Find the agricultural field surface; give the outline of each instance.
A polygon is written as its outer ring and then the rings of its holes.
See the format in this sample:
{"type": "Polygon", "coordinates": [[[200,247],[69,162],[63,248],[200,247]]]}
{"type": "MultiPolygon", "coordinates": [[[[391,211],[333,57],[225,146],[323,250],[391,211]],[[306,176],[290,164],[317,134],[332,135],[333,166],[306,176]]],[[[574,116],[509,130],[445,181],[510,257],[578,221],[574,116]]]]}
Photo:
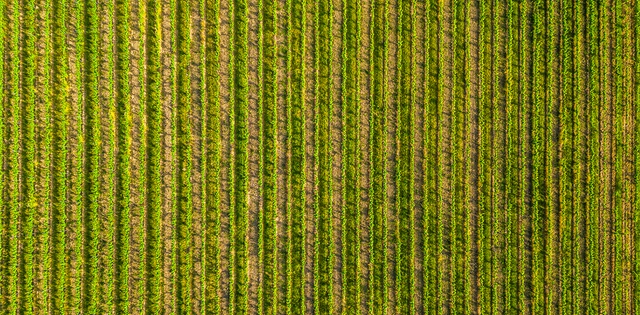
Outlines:
{"type": "Polygon", "coordinates": [[[368,314],[640,314],[640,0],[0,0],[0,314],[229,314],[233,315],[368,314]]]}

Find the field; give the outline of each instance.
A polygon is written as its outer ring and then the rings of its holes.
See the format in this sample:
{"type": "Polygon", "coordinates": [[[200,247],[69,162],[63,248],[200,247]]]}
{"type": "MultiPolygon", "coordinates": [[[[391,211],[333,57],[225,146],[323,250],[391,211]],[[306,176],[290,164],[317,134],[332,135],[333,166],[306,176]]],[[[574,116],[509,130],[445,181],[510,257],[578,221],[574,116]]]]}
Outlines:
{"type": "Polygon", "coordinates": [[[0,192],[0,314],[640,314],[640,0],[0,0],[0,192]]]}

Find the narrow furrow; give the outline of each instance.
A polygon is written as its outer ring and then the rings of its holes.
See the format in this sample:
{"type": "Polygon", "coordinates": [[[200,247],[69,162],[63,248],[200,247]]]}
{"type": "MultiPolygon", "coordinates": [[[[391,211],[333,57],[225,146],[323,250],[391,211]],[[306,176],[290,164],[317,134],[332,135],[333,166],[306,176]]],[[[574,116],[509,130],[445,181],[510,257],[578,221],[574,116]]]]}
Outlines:
{"type": "Polygon", "coordinates": [[[289,199],[289,237],[288,295],[288,314],[305,314],[305,296],[304,292],[305,280],[304,268],[305,264],[305,236],[306,232],[305,223],[305,184],[306,180],[305,171],[305,57],[305,31],[306,25],[305,0],[291,0],[289,4],[289,30],[290,34],[288,62],[290,80],[288,98],[288,128],[290,140],[289,199]]]}
{"type": "MultiPolygon", "coordinates": [[[[466,70],[466,53],[467,45],[465,37],[467,33],[465,28],[466,20],[465,5],[464,1],[453,0],[453,37],[452,41],[453,57],[453,73],[451,123],[451,193],[452,197],[451,204],[451,252],[452,268],[451,275],[452,288],[451,313],[463,313],[466,307],[466,298],[465,283],[466,273],[465,266],[466,254],[465,249],[466,213],[464,201],[465,197],[465,162],[464,157],[466,153],[465,138],[465,115],[468,105],[465,96],[468,88],[465,76],[466,70]]],[[[412,133],[411,129],[404,132],[412,133]]]]}
{"type": "Polygon", "coordinates": [[[5,272],[3,278],[3,289],[8,293],[4,295],[4,308],[8,314],[17,313],[19,309],[18,288],[19,276],[18,272],[19,262],[18,223],[20,219],[19,199],[20,143],[20,39],[20,20],[20,4],[18,0],[7,3],[6,40],[6,86],[5,90],[7,103],[3,108],[4,113],[5,131],[4,137],[5,141],[5,161],[6,165],[4,182],[4,215],[5,219],[4,242],[4,264],[5,272]]]}
{"type": "Polygon", "coordinates": [[[114,296],[115,312],[120,314],[129,312],[129,272],[130,224],[131,172],[130,167],[131,141],[131,115],[130,82],[129,78],[130,72],[129,40],[130,32],[129,22],[130,8],[129,0],[117,0],[115,4],[115,34],[116,38],[115,57],[115,83],[116,92],[115,96],[117,145],[115,171],[116,175],[115,190],[115,223],[114,227],[115,241],[115,267],[114,296]]]}
{"type": "Polygon", "coordinates": [[[204,134],[206,138],[205,143],[205,188],[206,194],[204,215],[205,243],[204,256],[205,254],[204,271],[205,279],[204,284],[203,306],[204,313],[217,315],[221,313],[220,301],[218,293],[220,288],[220,251],[219,247],[220,241],[221,189],[221,134],[220,101],[220,51],[219,16],[220,4],[219,0],[208,0],[205,4],[205,23],[206,29],[205,52],[205,129],[204,134]]]}
{"type": "Polygon", "coordinates": [[[588,115],[588,155],[587,159],[588,175],[587,191],[588,199],[586,218],[588,229],[586,235],[587,240],[586,271],[586,314],[599,314],[599,274],[601,259],[599,249],[599,239],[600,235],[598,227],[600,211],[599,202],[601,193],[599,176],[600,168],[600,153],[599,149],[600,143],[600,110],[601,106],[600,63],[599,55],[600,35],[599,15],[600,7],[598,1],[589,1],[587,11],[588,45],[588,70],[589,76],[588,89],[589,93],[587,101],[588,115]]]}
{"type": "Polygon", "coordinates": [[[20,172],[19,176],[20,180],[20,220],[12,222],[19,225],[18,235],[19,241],[19,272],[18,294],[19,314],[33,314],[33,276],[34,232],[35,195],[35,69],[35,0],[24,0],[21,4],[22,17],[21,38],[21,80],[20,84],[21,90],[20,99],[21,103],[20,122],[20,172]]]}
{"type": "Polygon", "coordinates": [[[360,224],[360,154],[359,119],[360,115],[359,68],[358,52],[360,45],[360,31],[359,1],[343,1],[343,10],[344,16],[343,27],[342,102],[343,124],[342,171],[343,185],[342,198],[343,202],[342,215],[342,236],[343,244],[342,251],[343,267],[342,272],[343,306],[342,313],[355,314],[359,312],[360,298],[360,281],[359,277],[360,265],[359,255],[360,249],[360,233],[359,228],[360,224]]]}
{"type": "Polygon", "coordinates": [[[52,136],[51,140],[52,148],[51,154],[52,168],[52,205],[51,212],[52,222],[51,241],[53,245],[51,252],[51,311],[55,314],[63,314],[67,309],[65,289],[67,285],[67,259],[65,255],[66,247],[66,223],[67,191],[68,187],[67,178],[69,122],[69,114],[68,89],[69,91],[66,39],[66,1],[61,1],[53,4],[53,15],[60,17],[53,20],[52,27],[53,35],[52,58],[52,136]]]}
{"type": "MultiPolygon", "coordinates": [[[[35,130],[35,194],[34,233],[34,261],[33,306],[34,310],[45,313],[50,313],[49,302],[50,272],[52,267],[51,262],[53,258],[50,254],[50,238],[51,198],[51,153],[52,149],[51,100],[51,66],[52,40],[49,35],[52,31],[50,17],[53,8],[45,0],[38,0],[35,5],[43,9],[37,11],[35,21],[37,30],[35,44],[36,53],[35,60],[35,130]]],[[[63,245],[61,256],[65,259],[65,249],[63,245]]],[[[67,269],[60,270],[66,277],[67,269]]],[[[59,40],[64,43],[66,38],[62,36],[59,40]]],[[[66,21],[65,11],[62,20],[66,21]]]]}
{"type": "Polygon", "coordinates": [[[315,116],[315,158],[316,164],[315,171],[317,175],[315,185],[314,208],[316,227],[314,279],[314,311],[319,314],[331,314],[333,310],[333,271],[334,265],[333,226],[332,222],[333,212],[333,182],[332,175],[333,153],[331,124],[333,109],[333,96],[332,89],[333,83],[332,51],[333,41],[332,28],[333,6],[330,0],[316,1],[315,30],[315,66],[316,70],[315,91],[316,101],[315,116]]]}
{"type": "Polygon", "coordinates": [[[100,109],[98,89],[98,25],[97,2],[85,0],[84,5],[85,34],[84,79],[85,101],[84,113],[86,144],[84,163],[85,171],[83,210],[84,242],[83,254],[84,258],[82,301],[82,309],[84,314],[97,314],[99,294],[98,290],[98,264],[99,220],[98,216],[100,187],[99,175],[100,143],[101,134],[100,125],[100,109]]]}
{"type": "MultiPolygon", "coordinates": [[[[425,67],[424,80],[425,84],[424,131],[424,156],[425,160],[423,166],[424,177],[423,210],[424,244],[423,279],[423,309],[425,313],[433,314],[437,312],[438,306],[437,288],[439,267],[438,260],[437,238],[438,218],[438,187],[437,174],[439,149],[438,144],[438,83],[439,77],[438,54],[438,5],[436,1],[428,1],[425,5],[425,49],[425,67]]],[[[386,100],[385,72],[378,73],[376,89],[380,89],[382,101],[386,100]]],[[[386,265],[386,243],[384,247],[374,248],[374,255],[380,250],[379,258],[383,267],[386,265]]],[[[384,158],[386,151],[378,153],[372,149],[371,155],[373,160],[377,155],[382,157],[381,169],[384,173],[384,158]]],[[[378,105],[381,106],[382,122],[386,129],[386,120],[385,101],[378,105]]],[[[383,59],[379,61],[379,67],[385,70],[387,54],[383,49],[383,59]]],[[[386,285],[386,274],[381,274],[379,286],[386,285]]],[[[386,33],[377,33],[377,40],[386,40],[386,33]]],[[[386,224],[385,211],[381,210],[381,223],[386,224]]],[[[378,189],[386,189],[383,172],[381,177],[383,181],[378,189]]],[[[380,304],[385,305],[385,295],[380,294],[380,304]]],[[[383,226],[382,240],[386,241],[386,228],[383,226]]],[[[386,205],[383,198],[380,206],[383,210],[386,205]]],[[[380,314],[386,314],[386,309],[380,309],[380,314]]],[[[385,128],[381,132],[384,141],[385,128]]],[[[372,201],[376,195],[372,192],[372,201]]],[[[383,142],[382,149],[386,147],[383,142]]]]}

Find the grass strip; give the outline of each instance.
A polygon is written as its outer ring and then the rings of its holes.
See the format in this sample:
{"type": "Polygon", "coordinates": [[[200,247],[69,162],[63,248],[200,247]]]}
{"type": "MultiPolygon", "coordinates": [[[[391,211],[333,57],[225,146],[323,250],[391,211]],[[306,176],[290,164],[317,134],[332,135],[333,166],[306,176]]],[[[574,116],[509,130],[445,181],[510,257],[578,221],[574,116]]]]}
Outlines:
{"type": "Polygon", "coordinates": [[[66,213],[68,184],[67,179],[67,169],[69,125],[69,110],[68,93],[69,89],[66,38],[66,5],[66,1],[53,2],[53,15],[59,18],[53,19],[52,24],[53,37],[52,64],[52,129],[53,133],[51,157],[52,161],[52,217],[51,240],[53,245],[51,257],[52,263],[51,268],[51,311],[55,314],[63,314],[66,310],[66,296],[65,288],[67,284],[66,233],[65,233],[67,217],[66,213]]]}
{"type": "Polygon", "coordinates": [[[574,29],[575,34],[574,57],[574,94],[573,143],[573,157],[575,165],[573,169],[573,238],[574,242],[572,256],[574,263],[574,312],[584,314],[586,311],[585,307],[586,293],[586,227],[587,198],[586,197],[587,151],[588,139],[582,135],[587,134],[587,103],[589,96],[583,92],[588,90],[587,77],[588,66],[587,62],[586,31],[586,4],[576,1],[574,11],[574,29]]]}
{"type": "Polygon", "coordinates": [[[493,280],[492,273],[493,261],[492,236],[492,161],[493,105],[493,91],[492,87],[493,77],[493,58],[494,48],[493,41],[492,6],[482,0],[479,4],[479,25],[480,29],[479,40],[479,71],[480,79],[479,114],[479,130],[480,134],[479,155],[479,233],[480,239],[479,260],[480,310],[483,314],[491,312],[492,308],[492,284],[493,280]]]}
{"type": "MultiPolygon", "coordinates": [[[[437,178],[438,156],[438,122],[437,118],[439,69],[438,64],[438,39],[437,20],[438,4],[434,1],[428,1],[425,5],[425,66],[424,81],[426,94],[423,117],[424,121],[424,153],[425,159],[423,171],[425,175],[423,211],[424,241],[424,251],[423,308],[425,313],[437,313],[438,305],[437,288],[439,267],[438,262],[437,237],[437,223],[439,205],[438,204],[438,185],[437,178]]],[[[386,130],[387,126],[386,115],[386,82],[387,70],[386,65],[387,51],[386,38],[386,32],[378,35],[374,43],[381,41],[385,43],[382,57],[378,64],[382,71],[378,75],[377,79],[378,87],[383,93],[378,108],[381,112],[383,128],[380,132],[382,150],[376,151],[372,140],[371,158],[379,160],[379,189],[370,193],[372,199],[371,212],[373,212],[373,198],[380,198],[381,202],[378,211],[382,222],[380,235],[386,241],[386,184],[385,180],[386,158],[386,130]]],[[[385,247],[373,247],[373,258],[379,252],[380,261],[382,259],[378,284],[372,283],[373,291],[378,286],[386,286],[387,279],[386,268],[386,242],[384,242],[385,247]]],[[[380,304],[386,306],[386,289],[377,296],[380,304]]],[[[386,308],[374,307],[381,310],[378,314],[386,314],[386,308]]],[[[385,6],[385,16],[384,24],[387,23],[385,6]]],[[[372,166],[372,179],[375,173],[372,166]]]]}
{"type": "Polygon", "coordinates": [[[289,223],[290,231],[288,283],[289,290],[288,295],[288,312],[292,314],[305,314],[305,297],[304,290],[305,282],[304,269],[306,257],[305,252],[305,236],[306,232],[305,221],[305,136],[305,52],[306,0],[289,0],[289,48],[289,69],[290,81],[288,101],[290,137],[290,189],[289,204],[290,218],[289,223]]]}
{"type": "Polygon", "coordinates": [[[219,60],[220,54],[219,15],[220,5],[219,0],[207,0],[205,8],[206,39],[205,44],[205,78],[206,94],[205,123],[206,129],[205,152],[206,156],[205,173],[206,204],[205,225],[205,254],[204,311],[209,314],[219,314],[221,310],[218,294],[220,277],[220,251],[219,246],[221,203],[221,184],[220,180],[221,166],[221,143],[220,104],[219,100],[220,94],[220,65],[219,60]]]}
{"type": "Polygon", "coordinates": [[[149,0],[147,4],[146,61],[147,94],[146,101],[146,116],[148,129],[147,136],[147,177],[146,242],[146,290],[145,303],[147,312],[151,314],[158,314],[162,311],[160,301],[161,295],[162,268],[161,255],[162,250],[161,231],[162,214],[161,185],[161,159],[162,149],[161,145],[162,117],[160,57],[161,34],[160,25],[160,4],[158,0],[149,0]]]}
{"type": "Polygon", "coordinates": [[[623,36],[624,28],[623,23],[623,13],[622,1],[616,0],[614,4],[614,12],[613,21],[615,29],[612,30],[613,34],[614,54],[613,76],[614,80],[613,85],[614,90],[613,111],[614,118],[613,133],[613,143],[614,175],[613,190],[614,188],[612,216],[613,249],[614,255],[612,267],[613,285],[611,289],[613,294],[613,307],[612,311],[618,313],[624,313],[623,296],[623,242],[622,238],[623,230],[623,192],[624,178],[623,172],[624,144],[624,84],[623,61],[623,36]]]}
{"type": "Polygon", "coordinates": [[[588,100],[588,127],[589,131],[588,148],[588,183],[587,191],[588,195],[587,218],[587,260],[586,309],[586,314],[599,314],[599,267],[601,259],[599,251],[599,227],[598,229],[600,210],[599,203],[600,193],[600,153],[599,149],[600,143],[600,121],[601,99],[599,46],[600,40],[600,34],[599,13],[600,9],[599,2],[593,0],[588,2],[587,13],[588,43],[589,80],[588,85],[589,91],[588,100]]]}
{"type": "Polygon", "coordinates": [[[176,5],[176,53],[177,57],[176,66],[176,104],[178,104],[176,111],[176,164],[176,218],[176,247],[175,251],[176,259],[176,287],[175,300],[177,313],[187,313],[191,311],[192,273],[192,190],[192,154],[191,141],[192,137],[191,130],[191,83],[189,70],[191,61],[190,51],[191,47],[190,20],[190,8],[189,1],[178,1],[176,5]]]}
{"type": "Polygon", "coordinates": [[[248,142],[248,59],[247,55],[248,19],[247,4],[246,0],[234,0],[234,19],[233,23],[234,29],[233,39],[234,47],[233,85],[234,89],[234,116],[235,126],[234,130],[235,142],[235,157],[234,166],[235,170],[234,191],[235,195],[234,218],[235,227],[234,260],[234,314],[246,314],[248,310],[248,255],[247,239],[248,223],[248,142]]]}
{"type": "MultiPolygon", "coordinates": [[[[35,78],[35,178],[34,246],[34,278],[33,289],[34,298],[33,309],[45,313],[51,313],[50,306],[49,290],[51,265],[50,242],[51,195],[51,140],[52,136],[51,127],[51,100],[50,96],[52,92],[50,87],[51,75],[51,62],[52,40],[51,22],[49,17],[52,13],[52,6],[46,0],[37,0],[36,7],[43,8],[36,13],[36,24],[39,29],[36,35],[35,78]]],[[[67,269],[60,271],[66,273],[67,269]]]]}
{"type": "Polygon", "coordinates": [[[20,99],[21,103],[20,124],[21,129],[20,134],[20,186],[19,198],[20,214],[20,221],[11,222],[19,225],[18,235],[19,239],[19,272],[19,286],[18,293],[19,313],[24,314],[33,314],[34,246],[35,185],[35,67],[35,37],[35,0],[23,0],[20,9],[22,14],[21,47],[21,90],[20,99]]]}
{"type": "MultiPolygon", "coordinates": [[[[453,36],[452,40],[453,50],[453,74],[451,122],[451,193],[452,197],[451,206],[451,244],[452,268],[451,272],[452,290],[452,298],[451,302],[452,312],[457,313],[462,312],[465,308],[465,279],[466,275],[465,266],[465,243],[464,238],[466,226],[465,221],[464,190],[465,186],[464,159],[465,150],[464,139],[464,113],[466,105],[465,97],[467,88],[465,80],[466,65],[465,54],[466,47],[465,32],[465,18],[464,1],[453,1],[453,36]]],[[[403,132],[411,133],[410,129],[403,132]]]]}
{"type": "Polygon", "coordinates": [[[330,0],[316,1],[316,14],[315,18],[316,28],[316,55],[315,59],[316,75],[315,85],[316,107],[315,161],[317,161],[314,203],[314,208],[316,227],[314,283],[315,312],[321,314],[331,314],[333,310],[333,271],[334,265],[333,226],[332,222],[333,214],[333,179],[332,168],[333,160],[332,156],[333,152],[331,133],[331,124],[333,115],[333,101],[332,88],[333,84],[332,53],[333,41],[332,36],[333,4],[330,0]]]}
{"type": "Polygon", "coordinates": [[[506,76],[507,82],[506,91],[507,95],[506,112],[506,228],[506,265],[505,292],[506,298],[505,312],[511,313],[517,310],[519,288],[518,283],[518,247],[517,238],[520,207],[519,202],[519,191],[521,183],[518,175],[519,169],[518,157],[521,146],[519,139],[519,132],[518,123],[521,112],[520,94],[522,93],[519,72],[521,65],[519,61],[520,39],[520,13],[517,1],[509,1],[507,5],[508,9],[507,24],[508,35],[506,76]]]}
{"type": "Polygon", "coordinates": [[[70,103],[68,153],[68,170],[73,170],[68,179],[68,199],[67,214],[68,220],[67,228],[68,244],[66,252],[70,259],[67,271],[66,300],[66,310],[73,313],[81,313],[83,308],[83,281],[85,237],[84,225],[85,195],[85,167],[84,163],[85,153],[85,106],[84,102],[85,80],[85,41],[86,37],[85,28],[85,12],[84,1],[72,1],[68,7],[68,20],[69,32],[75,32],[76,36],[71,42],[76,45],[73,49],[67,45],[68,51],[73,58],[70,62],[70,73],[73,79],[70,85],[77,93],[70,103]]]}
{"type": "Polygon", "coordinates": [[[534,6],[534,32],[533,45],[534,49],[533,80],[533,92],[532,143],[532,154],[533,164],[532,168],[533,234],[533,292],[532,311],[538,314],[544,312],[546,307],[546,294],[545,290],[546,268],[545,258],[546,252],[546,246],[545,242],[547,235],[546,229],[547,209],[546,195],[547,191],[546,172],[546,150],[545,146],[546,140],[546,126],[547,78],[546,74],[547,68],[547,43],[546,39],[547,31],[547,26],[545,14],[546,10],[546,3],[542,0],[536,0],[534,6]]]}
{"type": "Polygon", "coordinates": [[[20,38],[19,30],[20,26],[20,2],[16,0],[9,3],[6,17],[7,37],[6,57],[7,67],[5,91],[8,103],[4,106],[5,124],[5,136],[6,172],[4,180],[5,216],[5,242],[4,265],[6,269],[4,277],[6,284],[2,287],[6,290],[4,308],[8,314],[16,314],[19,309],[18,288],[19,276],[18,272],[19,264],[19,231],[16,223],[20,221],[19,189],[20,185],[19,177],[20,147],[20,38]]]}
{"type": "Polygon", "coordinates": [[[359,66],[360,30],[359,1],[343,1],[344,11],[343,30],[342,73],[343,79],[342,83],[343,143],[342,153],[343,159],[342,168],[343,188],[342,194],[343,200],[342,220],[343,250],[343,276],[342,280],[343,298],[343,313],[350,314],[355,314],[359,312],[360,304],[360,263],[359,259],[360,247],[359,241],[360,237],[359,225],[360,221],[360,179],[359,175],[360,169],[360,149],[359,126],[360,117],[359,66]]]}
{"type": "Polygon", "coordinates": [[[117,0],[115,4],[115,19],[116,53],[115,60],[116,116],[117,144],[115,173],[116,177],[115,232],[115,281],[114,285],[115,295],[115,307],[116,313],[125,313],[129,311],[129,261],[130,239],[130,205],[131,193],[130,189],[131,181],[130,161],[131,149],[131,106],[129,77],[130,73],[129,41],[130,31],[129,23],[130,7],[128,0],[117,0]]]}
{"type": "Polygon", "coordinates": [[[560,17],[559,3],[553,3],[549,2],[547,12],[547,25],[549,25],[547,50],[550,51],[547,62],[548,68],[547,72],[548,80],[547,88],[546,131],[546,168],[547,196],[546,200],[547,206],[547,232],[548,230],[546,249],[546,262],[547,272],[546,284],[549,288],[546,302],[547,312],[557,312],[560,306],[560,278],[561,274],[559,266],[560,247],[559,222],[559,202],[560,198],[558,189],[560,184],[558,179],[559,167],[558,136],[555,132],[559,127],[558,117],[559,113],[560,83],[559,79],[561,75],[559,71],[561,51],[560,46],[560,17]]]}
{"type": "Polygon", "coordinates": [[[99,174],[100,140],[101,136],[100,125],[100,108],[98,98],[98,28],[97,5],[96,1],[85,0],[84,10],[86,45],[84,70],[85,96],[85,130],[86,140],[85,163],[84,212],[83,224],[84,228],[84,270],[83,275],[84,281],[83,290],[83,314],[98,314],[98,297],[98,235],[99,231],[98,218],[99,174]]]}

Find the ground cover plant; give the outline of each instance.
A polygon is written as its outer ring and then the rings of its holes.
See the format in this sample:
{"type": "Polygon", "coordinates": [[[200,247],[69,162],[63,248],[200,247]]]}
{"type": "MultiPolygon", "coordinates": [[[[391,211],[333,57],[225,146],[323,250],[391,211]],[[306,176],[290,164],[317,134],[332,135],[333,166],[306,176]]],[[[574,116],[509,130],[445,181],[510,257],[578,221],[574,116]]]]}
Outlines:
{"type": "Polygon", "coordinates": [[[640,0],[117,0],[0,0],[0,314],[640,314],[640,0]]]}

